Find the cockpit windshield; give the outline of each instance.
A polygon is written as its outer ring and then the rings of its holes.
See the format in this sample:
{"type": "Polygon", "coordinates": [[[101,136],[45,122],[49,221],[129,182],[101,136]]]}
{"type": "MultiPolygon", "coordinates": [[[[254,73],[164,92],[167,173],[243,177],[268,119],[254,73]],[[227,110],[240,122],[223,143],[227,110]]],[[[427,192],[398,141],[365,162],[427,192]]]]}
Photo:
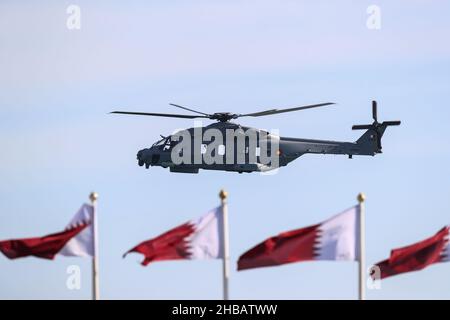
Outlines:
{"type": "Polygon", "coordinates": [[[165,144],[166,140],[168,140],[168,138],[163,138],[159,140],[152,145],[153,146],[161,146],[165,144]]]}
{"type": "Polygon", "coordinates": [[[152,147],[156,147],[164,150],[168,150],[172,147],[171,143],[171,139],[170,136],[168,137],[164,137],[153,144],[152,147]]]}

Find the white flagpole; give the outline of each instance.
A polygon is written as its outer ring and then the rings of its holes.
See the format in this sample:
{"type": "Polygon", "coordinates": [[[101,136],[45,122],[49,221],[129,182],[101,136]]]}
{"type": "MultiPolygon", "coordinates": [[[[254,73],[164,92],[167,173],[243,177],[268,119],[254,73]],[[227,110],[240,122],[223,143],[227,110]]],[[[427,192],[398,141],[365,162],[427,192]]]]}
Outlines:
{"type": "Polygon", "coordinates": [[[223,241],[222,240],[223,248],[222,246],[223,252],[223,300],[229,300],[229,276],[230,272],[229,263],[229,245],[228,222],[228,218],[227,197],[228,195],[226,191],[222,189],[219,194],[221,200],[221,204],[223,219],[222,229],[223,241]]]}
{"type": "Polygon", "coordinates": [[[366,197],[363,193],[359,193],[357,197],[359,204],[359,252],[359,300],[365,300],[365,283],[366,277],[365,262],[365,202],[366,197]]]}
{"type": "Polygon", "coordinates": [[[96,192],[92,192],[89,197],[93,208],[93,216],[92,227],[93,231],[94,255],[92,259],[92,300],[99,300],[100,296],[99,295],[99,286],[98,263],[98,249],[97,226],[97,203],[98,195],[96,192]]]}

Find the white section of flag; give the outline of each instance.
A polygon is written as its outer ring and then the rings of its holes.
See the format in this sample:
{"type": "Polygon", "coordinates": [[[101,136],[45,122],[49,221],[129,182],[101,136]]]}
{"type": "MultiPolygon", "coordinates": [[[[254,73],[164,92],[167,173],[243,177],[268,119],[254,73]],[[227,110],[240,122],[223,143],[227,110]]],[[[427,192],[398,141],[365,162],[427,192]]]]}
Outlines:
{"type": "Polygon", "coordinates": [[[201,217],[191,221],[195,231],[187,238],[189,259],[219,259],[223,257],[223,222],[222,207],[217,207],[201,217]]]}
{"type": "Polygon", "coordinates": [[[65,256],[93,257],[94,253],[93,227],[94,207],[88,204],[83,204],[65,229],[69,229],[81,225],[85,224],[89,225],[74,237],[67,242],[67,243],[58,254],[65,256]]]}
{"type": "Polygon", "coordinates": [[[359,222],[360,206],[357,205],[327,220],[319,225],[318,230],[317,243],[315,247],[317,255],[315,259],[318,260],[332,260],[353,261],[358,260],[359,252],[359,238],[360,234],[359,227],[359,222]]]}

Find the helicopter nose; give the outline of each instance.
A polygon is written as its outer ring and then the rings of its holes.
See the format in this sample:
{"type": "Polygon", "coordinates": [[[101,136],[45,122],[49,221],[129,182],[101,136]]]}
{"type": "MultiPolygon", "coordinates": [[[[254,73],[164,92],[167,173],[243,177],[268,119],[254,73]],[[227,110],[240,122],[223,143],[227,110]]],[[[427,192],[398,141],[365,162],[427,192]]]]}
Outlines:
{"type": "Polygon", "coordinates": [[[140,150],[137,154],[138,165],[140,166],[144,166],[145,165],[147,169],[150,165],[156,165],[159,163],[160,159],[160,152],[151,148],[150,149],[146,149],[140,150]]]}
{"type": "Polygon", "coordinates": [[[148,153],[149,149],[144,149],[139,151],[138,151],[137,155],[138,165],[141,166],[143,166],[147,162],[149,162],[145,160],[149,159],[147,158],[151,158],[151,156],[149,157],[148,153]]]}
{"type": "Polygon", "coordinates": [[[144,161],[142,157],[142,151],[139,151],[137,154],[138,165],[141,166],[145,165],[144,164],[144,161]]]}

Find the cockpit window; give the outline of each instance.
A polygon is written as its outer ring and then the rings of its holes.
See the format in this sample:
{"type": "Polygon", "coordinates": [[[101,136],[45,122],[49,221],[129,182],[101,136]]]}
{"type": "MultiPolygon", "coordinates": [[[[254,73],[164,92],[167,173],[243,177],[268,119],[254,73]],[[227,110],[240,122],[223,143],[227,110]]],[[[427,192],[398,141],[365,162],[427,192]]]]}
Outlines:
{"type": "Polygon", "coordinates": [[[163,138],[159,140],[152,145],[153,146],[160,146],[165,145],[167,140],[169,140],[169,138],[163,138]]]}
{"type": "Polygon", "coordinates": [[[159,140],[152,145],[152,147],[156,147],[161,149],[161,147],[164,151],[166,150],[170,150],[175,144],[176,143],[172,142],[170,136],[169,137],[165,137],[160,140],[159,140]]]}

